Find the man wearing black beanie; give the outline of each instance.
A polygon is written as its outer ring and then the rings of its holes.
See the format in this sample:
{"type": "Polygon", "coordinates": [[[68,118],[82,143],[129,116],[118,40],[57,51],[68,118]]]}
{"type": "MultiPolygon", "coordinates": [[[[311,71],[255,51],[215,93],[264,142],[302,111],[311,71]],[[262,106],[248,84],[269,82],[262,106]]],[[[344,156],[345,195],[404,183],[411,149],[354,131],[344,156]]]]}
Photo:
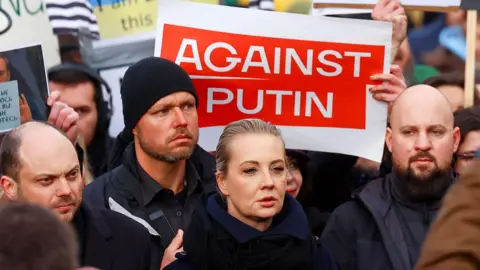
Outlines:
{"type": "Polygon", "coordinates": [[[165,250],[175,236],[177,231],[182,230],[188,226],[192,213],[198,204],[202,204],[209,194],[215,192],[214,158],[197,145],[199,135],[197,110],[198,98],[190,77],[181,67],[166,59],[151,57],[140,61],[129,68],[124,76],[121,89],[125,127],[115,142],[113,156],[120,156],[123,152],[123,157],[119,166],[95,180],[84,190],[84,200],[98,207],[107,208],[121,213],[139,222],[150,231],[152,242],[152,270],[158,270],[165,250]]]}

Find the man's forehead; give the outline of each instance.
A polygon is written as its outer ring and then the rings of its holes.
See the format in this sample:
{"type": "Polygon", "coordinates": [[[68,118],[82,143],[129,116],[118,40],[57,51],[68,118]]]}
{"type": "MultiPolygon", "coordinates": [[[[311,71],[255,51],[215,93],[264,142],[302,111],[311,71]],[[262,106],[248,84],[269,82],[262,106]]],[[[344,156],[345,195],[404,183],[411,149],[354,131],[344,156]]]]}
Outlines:
{"type": "Polygon", "coordinates": [[[69,85],[53,82],[49,83],[51,89],[59,90],[62,94],[60,100],[68,104],[75,109],[75,107],[79,107],[90,106],[95,104],[95,91],[92,84],[89,82],[80,83],[75,85],[69,85]]]}
{"type": "Polygon", "coordinates": [[[154,106],[160,106],[164,105],[175,104],[188,101],[190,100],[194,101],[195,97],[191,94],[187,92],[183,91],[179,92],[176,92],[162,98],[155,103],[154,106]]]}
{"type": "Polygon", "coordinates": [[[50,174],[55,175],[59,175],[67,172],[77,166],[79,166],[78,158],[75,153],[71,153],[70,151],[63,151],[60,149],[51,149],[49,152],[44,149],[35,148],[27,146],[21,146],[19,150],[19,156],[23,172],[27,171],[31,175],[50,174]]]}
{"type": "Polygon", "coordinates": [[[173,101],[180,100],[194,99],[194,96],[191,94],[185,91],[179,91],[166,96],[163,98],[159,100],[161,101],[165,101],[169,102],[173,101]]]}
{"type": "Polygon", "coordinates": [[[443,108],[434,108],[437,106],[426,106],[429,108],[424,108],[416,106],[408,109],[398,111],[399,113],[394,115],[391,119],[390,123],[393,128],[399,128],[409,126],[409,127],[426,128],[437,126],[443,126],[447,128],[453,127],[453,117],[443,108]]]}
{"type": "Polygon", "coordinates": [[[61,133],[50,127],[32,122],[29,126],[23,126],[23,130],[20,130],[21,142],[19,149],[19,157],[23,165],[24,165],[33,169],[51,168],[67,166],[66,164],[78,162],[78,158],[75,149],[70,141],[63,135],[61,133]]]}

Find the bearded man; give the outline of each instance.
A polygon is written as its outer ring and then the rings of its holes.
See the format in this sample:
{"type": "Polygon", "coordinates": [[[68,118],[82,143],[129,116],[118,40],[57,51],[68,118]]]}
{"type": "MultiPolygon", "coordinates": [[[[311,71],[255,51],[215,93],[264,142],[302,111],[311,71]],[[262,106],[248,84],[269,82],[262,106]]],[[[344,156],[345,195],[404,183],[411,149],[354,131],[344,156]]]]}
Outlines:
{"type": "Polygon", "coordinates": [[[372,181],[354,194],[353,199],[337,208],[332,215],[322,236],[323,243],[332,253],[340,269],[379,270],[406,270],[413,269],[419,258],[421,246],[436,215],[443,197],[453,181],[452,160],[460,141],[460,129],[454,126],[454,119],[452,110],[447,99],[434,88],[424,85],[418,85],[405,90],[394,102],[390,116],[390,125],[386,134],[386,144],[392,155],[393,171],[384,178],[372,181]]]}
{"type": "Polygon", "coordinates": [[[125,149],[121,165],[112,171],[99,177],[85,188],[84,200],[100,208],[107,208],[125,215],[140,223],[151,233],[152,257],[151,270],[158,270],[165,250],[174,238],[178,231],[188,227],[193,211],[210,193],[215,192],[215,178],[213,157],[197,146],[199,134],[197,108],[198,100],[196,91],[189,76],[180,66],[166,59],[151,57],[142,60],[130,67],[124,76],[121,88],[125,129],[115,142],[113,151],[122,153],[119,141],[124,137],[133,136],[133,140],[125,149]],[[191,157],[196,151],[196,161],[191,157]]]}

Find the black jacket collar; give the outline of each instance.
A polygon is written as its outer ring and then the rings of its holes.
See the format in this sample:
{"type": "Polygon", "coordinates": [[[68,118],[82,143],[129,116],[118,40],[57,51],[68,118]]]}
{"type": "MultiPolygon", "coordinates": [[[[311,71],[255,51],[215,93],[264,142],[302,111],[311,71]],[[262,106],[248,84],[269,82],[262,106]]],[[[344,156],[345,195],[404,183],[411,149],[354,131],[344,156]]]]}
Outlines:
{"type": "Polygon", "coordinates": [[[82,255],[81,262],[85,265],[98,265],[102,269],[109,269],[114,258],[113,248],[108,245],[113,236],[112,232],[100,210],[92,207],[85,203],[82,204],[74,219],[74,224],[75,228],[82,239],[80,242],[81,243],[82,255]],[[98,255],[102,253],[102,257],[98,255]]]}
{"type": "MultiPolygon", "coordinates": [[[[213,156],[206,152],[201,147],[197,146],[191,158],[187,160],[187,165],[192,178],[195,178],[198,183],[203,188],[205,193],[209,194],[216,190],[216,184],[214,170],[214,165],[212,165],[213,156]]],[[[127,185],[127,189],[134,197],[136,201],[143,204],[144,196],[141,186],[141,178],[138,171],[137,161],[133,142],[126,149],[123,155],[123,164],[136,180],[135,182],[124,183],[127,185]]],[[[193,183],[189,183],[191,187],[197,187],[193,183]]]]}
{"type": "Polygon", "coordinates": [[[214,195],[209,198],[207,205],[207,213],[230,233],[238,242],[245,243],[251,240],[262,236],[273,235],[288,235],[305,241],[310,235],[308,221],[304,212],[301,206],[294,198],[287,194],[282,211],[274,218],[272,225],[267,231],[262,232],[240,221],[229,214],[224,206],[222,207],[223,202],[219,195],[214,195]]]}

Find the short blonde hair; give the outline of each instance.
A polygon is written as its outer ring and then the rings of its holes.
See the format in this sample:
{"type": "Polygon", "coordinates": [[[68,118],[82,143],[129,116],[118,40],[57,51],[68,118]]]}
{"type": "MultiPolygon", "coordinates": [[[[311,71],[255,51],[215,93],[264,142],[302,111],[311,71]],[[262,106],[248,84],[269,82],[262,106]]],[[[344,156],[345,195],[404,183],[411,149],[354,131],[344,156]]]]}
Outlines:
{"type": "Polygon", "coordinates": [[[221,173],[226,175],[228,172],[227,170],[231,155],[229,148],[230,143],[235,137],[239,135],[251,133],[258,134],[268,134],[278,138],[282,141],[282,145],[284,142],[279,129],[271,123],[258,119],[244,119],[237,121],[233,122],[227,125],[221,135],[216,149],[216,167],[217,173],[221,173]]]}

